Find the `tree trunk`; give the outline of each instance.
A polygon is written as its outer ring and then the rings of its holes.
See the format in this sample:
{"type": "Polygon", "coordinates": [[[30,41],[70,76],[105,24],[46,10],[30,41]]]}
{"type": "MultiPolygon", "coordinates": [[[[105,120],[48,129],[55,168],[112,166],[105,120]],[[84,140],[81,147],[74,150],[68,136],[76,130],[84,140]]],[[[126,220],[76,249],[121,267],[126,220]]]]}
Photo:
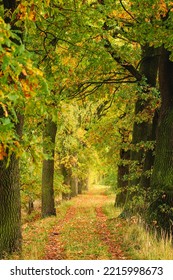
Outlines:
{"type": "Polygon", "coordinates": [[[159,78],[161,97],[161,104],[158,127],[156,145],[156,152],[153,170],[153,173],[151,179],[151,185],[153,192],[158,194],[158,198],[152,203],[149,210],[150,220],[155,220],[160,227],[167,231],[172,231],[173,219],[173,166],[173,62],[169,60],[170,53],[163,47],[162,49],[159,66],[159,78]]]}
{"type": "MultiPolygon", "coordinates": [[[[147,45],[142,47],[142,61],[140,67],[140,72],[146,79],[147,85],[150,87],[154,87],[156,86],[158,67],[158,50],[153,48],[147,45]]],[[[146,142],[150,138],[151,130],[152,128],[151,123],[144,121],[141,123],[134,122],[136,123],[134,123],[132,139],[132,144],[136,145],[142,141],[146,142]]],[[[143,161],[145,157],[145,153],[142,147],[139,151],[131,151],[131,159],[132,161],[136,161],[137,166],[136,167],[136,171],[139,167],[139,173],[134,180],[131,181],[130,185],[138,185],[140,181],[140,172],[143,167],[143,161]]],[[[135,115],[142,113],[142,112],[147,106],[149,101],[145,101],[139,97],[138,101],[136,102],[135,111],[135,115]]],[[[147,91],[149,95],[150,91],[148,88],[147,91]]]]}
{"type": "Polygon", "coordinates": [[[69,191],[68,193],[64,192],[62,194],[62,199],[66,200],[71,199],[70,185],[71,177],[71,169],[67,168],[62,164],[61,167],[61,171],[64,178],[64,180],[63,184],[68,187],[68,191],[69,191]]]}
{"type": "MultiPolygon", "coordinates": [[[[2,258],[4,254],[9,253],[16,252],[20,252],[22,239],[21,232],[21,211],[20,188],[20,179],[19,160],[13,152],[10,158],[9,163],[7,163],[8,159],[6,158],[2,161],[0,161],[0,258],[2,258]]],[[[16,133],[21,137],[23,125],[23,121],[24,119],[22,115],[18,115],[18,123],[15,127],[16,133]]]]}
{"type": "MultiPolygon", "coordinates": [[[[146,153],[145,158],[145,159],[141,176],[139,184],[140,188],[147,190],[149,190],[150,186],[151,175],[151,170],[154,164],[154,160],[155,156],[154,155],[154,151],[149,149],[146,153]],[[149,172],[150,174],[148,174],[149,172]]],[[[158,123],[158,112],[156,109],[153,120],[152,125],[151,133],[148,139],[148,141],[156,141],[156,134],[158,123]]]]}
{"type": "Polygon", "coordinates": [[[70,184],[71,190],[71,197],[74,197],[78,195],[78,178],[75,176],[71,176],[70,184]]]}
{"type": "Polygon", "coordinates": [[[78,181],[78,194],[82,194],[82,189],[83,191],[82,185],[83,187],[83,181],[84,180],[80,179],[78,181]]]}
{"type": "Polygon", "coordinates": [[[0,161],[0,258],[2,258],[5,253],[11,253],[16,251],[20,251],[21,247],[21,213],[20,194],[19,173],[19,159],[13,154],[10,159],[10,164],[6,168],[6,160],[0,161]]]}
{"type": "Polygon", "coordinates": [[[80,179],[78,182],[78,194],[82,194],[83,191],[88,191],[89,189],[89,174],[87,178],[80,179]]]}
{"type": "Polygon", "coordinates": [[[48,152],[48,148],[45,144],[48,137],[51,141],[51,146],[52,144],[51,151],[51,159],[46,160],[43,160],[42,175],[42,217],[48,217],[46,216],[56,215],[55,203],[54,198],[54,161],[55,145],[55,141],[57,129],[57,125],[51,120],[47,120],[44,130],[43,135],[43,139],[44,145],[43,152],[46,153],[48,152]]]}
{"type": "MultiPolygon", "coordinates": [[[[146,169],[149,171],[152,167],[152,161],[149,162],[152,156],[152,151],[148,152],[147,157],[142,147],[137,151],[131,151],[130,156],[130,160],[135,163],[135,169],[132,171],[130,167],[128,172],[133,173],[133,179],[129,181],[128,192],[127,190],[126,197],[124,194],[122,199],[126,199],[125,207],[121,216],[125,216],[130,214],[130,215],[142,210],[141,205],[136,206],[136,202],[133,202],[133,198],[138,197],[138,191],[140,191],[140,195],[143,192],[145,196],[146,188],[150,186],[140,185],[141,176],[146,169]],[[139,188],[142,186],[144,189],[139,188]],[[132,188],[133,192],[129,189],[132,188]],[[145,162],[145,167],[143,166],[145,162]]],[[[150,87],[154,87],[156,86],[158,67],[158,54],[159,50],[147,45],[142,47],[142,61],[140,67],[140,71],[139,69],[141,75],[146,78],[146,87],[143,87],[143,89],[146,94],[150,94],[150,87]]],[[[132,144],[136,145],[142,141],[145,142],[148,140],[150,140],[152,128],[152,124],[146,120],[141,123],[134,122],[132,138],[132,144]]],[[[142,114],[142,111],[149,105],[149,101],[143,100],[140,96],[136,103],[135,108],[135,114],[142,114]]]]}
{"type": "Polygon", "coordinates": [[[28,206],[28,211],[27,212],[29,216],[34,210],[34,202],[31,197],[30,199],[29,197],[28,206]]]}
{"type": "MultiPolygon", "coordinates": [[[[128,185],[128,180],[123,178],[125,177],[124,176],[129,174],[129,165],[121,163],[121,164],[118,165],[118,181],[117,179],[118,189],[121,191],[116,195],[115,206],[118,207],[122,207],[124,206],[127,199],[128,185]]],[[[123,149],[121,149],[120,152],[120,160],[129,160],[130,158],[130,151],[126,151],[123,149]]]]}

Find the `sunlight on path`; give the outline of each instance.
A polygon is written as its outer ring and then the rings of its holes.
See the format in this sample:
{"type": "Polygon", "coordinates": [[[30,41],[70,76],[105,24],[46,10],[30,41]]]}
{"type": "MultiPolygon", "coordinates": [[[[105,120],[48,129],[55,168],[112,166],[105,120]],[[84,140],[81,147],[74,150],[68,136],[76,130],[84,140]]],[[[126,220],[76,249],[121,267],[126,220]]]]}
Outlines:
{"type": "Polygon", "coordinates": [[[123,254],[118,246],[112,238],[107,226],[106,221],[107,217],[103,212],[102,208],[106,203],[113,202],[114,200],[113,196],[109,196],[105,195],[105,186],[96,186],[88,192],[73,198],[74,205],[69,208],[64,219],[57,224],[52,230],[49,237],[49,242],[46,248],[46,254],[45,259],[61,259],[92,260],[99,259],[97,260],[108,259],[124,259],[123,254]]]}

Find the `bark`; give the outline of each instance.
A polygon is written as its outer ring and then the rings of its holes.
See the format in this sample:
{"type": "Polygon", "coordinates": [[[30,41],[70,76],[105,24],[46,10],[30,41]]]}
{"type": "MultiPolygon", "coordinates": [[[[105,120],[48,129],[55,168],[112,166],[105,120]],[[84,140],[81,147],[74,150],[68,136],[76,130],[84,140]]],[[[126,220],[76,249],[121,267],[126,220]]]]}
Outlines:
{"type": "Polygon", "coordinates": [[[71,197],[74,197],[78,195],[78,178],[76,176],[72,176],[70,181],[71,193],[71,197]]]}
{"type": "MultiPolygon", "coordinates": [[[[118,165],[118,182],[117,180],[118,187],[121,191],[116,195],[115,206],[118,207],[122,207],[124,206],[127,199],[128,187],[128,180],[123,178],[125,177],[124,176],[129,174],[129,165],[125,165],[122,164],[118,165]]],[[[120,159],[123,160],[129,160],[130,158],[130,151],[126,151],[123,149],[121,149],[120,152],[120,159]]]]}
{"type": "MultiPolygon", "coordinates": [[[[43,134],[43,142],[47,140],[49,138],[51,141],[51,146],[52,144],[51,151],[51,159],[46,160],[43,160],[42,175],[42,217],[48,217],[46,216],[56,215],[55,203],[54,198],[54,163],[55,145],[55,141],[57,129],[57,125],[51,120],[48,120],[45,125],[44,131],[43,134]]],[[[47,146],[44,144],[43,152],[46,153],[48,152],[47,146]]]]}
{"type": "MultiPolygon", "coordinates": [[[[19,160],[13,152],[10,157],[9,164],[8,162],[8,158],[6,158],[2,161],[0,161],[0,258],[2,258],[5,254],[15,252],[20,252],[22,239],[21,232],[21,211],[20,188],[20,177],[19,160]]],[[[18,115],[18,123],[15,128],[16,133],[21,137],[23,125],[23,120],[24,120],[22,115],[18,115]]]]}
{"type": "MultiPolygon", "coordinates": [[[[136,212],[140,212],[142,208],[140,209],[139,205],[135,208],[132,202],[133,198],[137,197],[139,191],[144,193],[144,197],[145,199],[146,188],[150,187],[145,180],[143,180],[147,178],[142,175],[142,180],[140,175],[143,174],[147,171],[151,170],[153,163],[153,155],[151,150],[145,153],[143,148],[141,148],[137,151],[131,151],[130,156],[130,160],[136,163],[135,173],[134,179],[130,180],[128,186],[128,191],[123,194],[121,199],[126,201],[125,207],[123,211],[122,216],[126,216],[132,214],[136,212]],[[135,186],[134,192],[129,191],[129,187],[130,188],[135,186]],[[138,186],[138,190],[137,191],[135,187],[138,186]],[[144,184],[147,183],[147,185],[144,184]]],[[[152,48],[147,45],[142,48],[142,59],[139,71],[141,75],[146,78],[146,84],[148,86],[143,88],[146,94],[150,94],[150,87],[156,87],[158,68],[158,57],[159,50],[152,48]]],[[[153,140],[155,134],[154,134],[156,127],[156,122],[154,119],[152,124],[146,120],[141,123],[134,122],[132,138],[132,143],[135,145],[141,142],[141,141],[145,142],[148,140],[153,140]]],[[[149,104],[149,100],[145,101],[139,97],[136,103],[135,108],[135,114],[142,114],[142,112],[149,104]]],[[[128,172],[131,172],[130,168],[128,172]]],[[[118,182],[121,182],[120,178],[118,182]]]]}
{"type": "Polygon", "coordinates": [[[153,191],[160,193],[160,197],[158,194],[158,198],[150,207],[150,219],[154,218],[157,222],[159,226],[168,231],[172,230],[173,218],[173,213],[172,209],[173,203],[173,77],[173,62],[169,60],[170,53],[163,47],[162,49],[159,66],[159,80],[161,96],[161,104],[158,127],[156,145],[156,152],[153,170],[153,173],[151,179],[151,186],[153,191]]]}
{"type": "MultiPolygon", "coordinates": [[[[140,188],[147,190],[149,190],[150,186],[151,177],[146,173],[150,172],[151,174],[151,170],[154,164],[154,160],[155,156],[154,157],[154,152],[153,150],[149,150],[146,152],[144,164],[143,167],[143,169],[139,184],[140,188]]],[[[152,126],[150,135],[148,139],[148,140],[153,141],[157,140],[156,139],[156,135],[158,123],[158,119],[159,115],[158,116],[158,112],[156,109],[152,123],[152,126]]]]}
{"type": "Polygon", "coordinates": [[[85,183],[83,187],[83,190],[88,191],[89,189],[89,176],[85,179],[85,183]]]}
{"type": "Polygon", "coordinates": [[[28,211],[27,212],[29,216],[34,210],[34,202],[31,197],[30,199],[29,197],[28,206],[28,211]]]}
{"type": "Polygon", "coordinates": [[[64,178],[64,182],[63,182],[65,186],[68,186],[69,190],[69,192],[67,193],[63,192],[62,195],[62,199],[66,200],[76,196],[78,195],[78,178],[72,174],[72,169],[70,168],[66,168],[63,164],[61,167],[62,174],[64,178]]]}
{"type": "MultiPolygon", "coordinates": [[[[63,184],[69,188],[69,190],[70,192],[70,188],[71,174],[71,169],[66,168],[64,165],[61,165],[61,171],[64,178],[63,184]]],[[[62,194],[62,199],[66,200],[71,199],[71,193],[69,192],[68,193],[64,192],[62,194]]]]}
{"type": "Polygon", "coordinates": [[[159,73],[159,77],[160,89],[162,101],[160,111],[157,137],[156,150],[156,154],[152,179],[152,187],[160,189],[167,189],[168,187],[172,189],[173,178],[172,167],[173,160],[172,156],[173,146],[173,104],[173,81],[172,77],[173,73],[173,62],[169,61],[169,52],[163,48],[161,57],[160,62],[159,73]]]}
{"type": "Polygon", "coordinates": [[[20,206],[21,208],[20,199],[20,194],[19,173],[19,159],[13,154],[10,159],[10,164],[6,168],[6,161],[0,162],[0,259],[7,253],[11,253],[16,251],[20,251],[21,247],[21,215],[20,206]]]}
{"type": "Polygon", "coordinates": [[[89,189],[89,174],[87,178],[80,179],[78,182],[78,194],[82,194],[83,191],[88,191],[89,189]]]}
{"type": "Polygon", "coordinates": [[[82,194],[82,193],[83,187],[82,189],[83,184],[83,180],[81,179],[79,180],[78,181],[78,194],[82,194]]]}
{"type": "MultiPolygon", "coordinates": [[[[142,61],[140,67],[140,74],[146,78],[147,85],[150,87],[154,87],[156,86],[158,67],[158,50],[153,48],[147,45],[143,47],[142,48],[142,61]]],[[[132,139],[132,143],[135,145],[140,142],[143,141],[145,142],[152,139],[150,139],[152,127],[151,123],[144,121],[141,123],[134,122],[136,123],[134,123],[132,139]]],[[[136,162],[139,169],[143,168],[143,162],[145,157],[145,153],[143,149],[142,148],[138,150],[140,151],[131,151],[131,160],[136,162]]],[[[139,97],[138,101],[136,102],[135,109],[135,115],[142,113],[142,112],[147,106],[149,101],[145,101],[139,97]]],[[[129,184],[132,185],[138,185],[140,181],[140,176],[138,176],[129,184]]],[[[146,93],[150,94],[150,89],[147,89],[146,93]]],[[[148,154],[148,156],[152,156],[150,155],[148,154]]],[[[147,168],[151,167],[148,166],[147,168]]]]}

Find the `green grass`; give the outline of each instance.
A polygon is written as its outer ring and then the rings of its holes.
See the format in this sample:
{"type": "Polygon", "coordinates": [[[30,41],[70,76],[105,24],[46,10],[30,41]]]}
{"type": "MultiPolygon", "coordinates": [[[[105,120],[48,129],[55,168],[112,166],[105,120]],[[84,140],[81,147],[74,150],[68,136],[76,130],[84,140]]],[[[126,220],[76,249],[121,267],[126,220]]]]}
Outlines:
{"type": "Polygon", "coordinates": [[[57,215],[55,218],[54,216],[43,219],[40,218],[40,213],[38,216],[38,210],[34,211],[33,213],[23,220],[22,233],[23,238],[22,247],[22,251],[20,255],[14,254],[6,256],[6,259],[11,259],[16,260],[14,259],[31,260],[40,260],[44,258],[45,251],[45,247],[47,243],[48,239],[48,236],[51,229],[54,225],[58,223],[58,221],[64,217],[68,208],[72,205],[73,201],[64,201],[62,204],[57,207],[57,215]]]}
{"type": "Polygon", "coordinates": [[[111,203],[105,205],[104,210],[105,214],[107,215],[108,219],[107,223],[109,228],[114,235],[116,239],[121,245],[122,249],[127,255],[129,259],[146,260],[173,260],[173,249],[172,240],[167,238],[165,239],[163,234],[159,240],[154,233],[150,233],[141,221],[134,216],[129,220],[124,220],[117,217],[121,213],[121,209],[113,208],[111,203]]]}
{"type": "Polygon", "coordinates": [[[107,217],[107,224],[113,239],[121,248],[127,258],[127,259],[152,260],[173,260],[173,251],[172,240],[161,236],[159,241],[155,234],[151,234],[140,220],[135,217],[135,216],[128,220],[118,218],[118,217],[122,210],[114,207],[114,194],[104,187],[97,186],[93,191],[95,197],[85,194],[72,200],[64,202],[57,207],[57,217],[51,217],[44,219],[38,218],[38,209],[31,215],[24,219],[23,228],[23,244],[21,256],[17,255],[7,256],[7,259],[25,259],[38,260],[44,258],[46,244],[47,244],[49,233],[54,225],[58,224],[65,216],[67,211],[70,206],[76,206],[75,215],[71,217],[68,223],[63,225],[63,230],[60,236],[65,248],[67,259],[110,259],[108,248],[101,242],[98,230],[96,225],[97,221],[95,211],[96,203],[99,203],[98,191],[104,195],[108,195],[106,200],[102,197],[105,203],[103,210],[107,217]]]}
{"type": "Polygon", "coordinates": [[[80,207],[79,205],[76,209],[76,215],[71,219],[69,223],[65,224],[61,233],[61,241],[63,242],[66,254],[66,258],[69,259],[84,260],[109,259],[109,254],[107,246],[101,242],[99,234],[97,230],[96,223],[97,223],[96,218],[95,207],[89,204],[91,199],[87,198],[85,206],[80,207]]]}

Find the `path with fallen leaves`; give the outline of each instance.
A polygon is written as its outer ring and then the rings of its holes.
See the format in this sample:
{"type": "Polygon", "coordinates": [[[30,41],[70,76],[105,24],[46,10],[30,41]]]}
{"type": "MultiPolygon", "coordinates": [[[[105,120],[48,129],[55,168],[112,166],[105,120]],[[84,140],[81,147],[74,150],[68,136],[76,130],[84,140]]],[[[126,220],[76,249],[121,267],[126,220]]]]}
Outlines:
{"type": "Polygon", "coordinates": [[[110,198],[102,192],[98,193],[99,189],[95,188],[86,193],[73,198],[74,201],[73,206],[69,207],[66,214],[64,218],[58,222],[58,224],[54,226],[49,234],[48,242],[45,249],[45,254],[44,259],[65,260],[99,260],[126,259],[115,237],[111,233],[107,225],[107,217],[104,213],[103,208],[106,202],[107,204],[110,198]]]}

